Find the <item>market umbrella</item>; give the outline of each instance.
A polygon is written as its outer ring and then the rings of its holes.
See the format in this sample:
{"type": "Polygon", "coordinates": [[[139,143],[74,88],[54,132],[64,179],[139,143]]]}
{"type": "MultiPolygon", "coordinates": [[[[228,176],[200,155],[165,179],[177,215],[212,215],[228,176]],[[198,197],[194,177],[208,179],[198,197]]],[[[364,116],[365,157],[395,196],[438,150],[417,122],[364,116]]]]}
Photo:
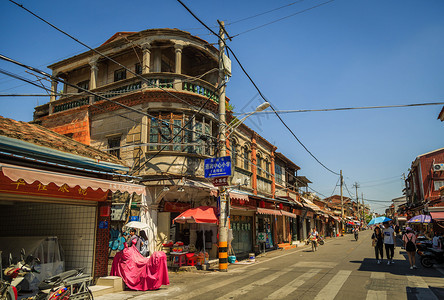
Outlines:
{"type": "Polygon", "coordinates": [[[382,217],[377,217],[372,219],[368,224],[368,225],[372,225],[385,222],[390,221],[391,221],[391,219],[386,217],[387,216],[380,216],[382,217]]]}
{"type": "MultiPolygon", "coordinates": [[[[190,223],[211,224],[218,224],[218,219],[215,212],[217,208],[209,206],[202,206],[195,208],[189,209],[181,214],[173,220],[173,222],[182,223],[190,223]]],[[[204,256],[205,254],[205,235],[203,230],[203,242],[204,256]]],[[[206,263],[206,258],[204,258],[204,259],[206,263]]]]}
{"type": "Polygon", "coordinates": [[[149,227],[149,225],[145,223],[138,221],[132,221],[128,223],[123,226],[124,227],[138,229],[144,229],[149,227]]]}
{"type": "Polygon", "coordinates": [[[182,223],[203,223],[216,224],[218,223],[218,219],[216,216],[215,212],[215,208],[210,206],[200,206],[200,207],[189,209],[181,214],[173,220],[173,222],[182,223]]]}
{"type": "Polygon", "coordinates": [[[418,215],[411,218],[406,222],[408,223],[431,223],[431,216],[421,214],[423,215],[418,215]]]}

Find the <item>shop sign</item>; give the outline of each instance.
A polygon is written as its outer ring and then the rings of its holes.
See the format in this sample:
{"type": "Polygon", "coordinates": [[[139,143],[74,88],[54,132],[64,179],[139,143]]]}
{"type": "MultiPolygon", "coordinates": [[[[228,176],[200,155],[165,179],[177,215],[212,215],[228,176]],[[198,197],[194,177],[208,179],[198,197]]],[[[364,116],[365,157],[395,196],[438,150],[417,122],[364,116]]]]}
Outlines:
{"type": "Polygon", "coordinates": [[[230,204],[233,206],[247,207],[256,208],[256,202],[255,200],[250,198],[246,199],[232,198],[230,198],[230,204]]]}
{"type": "Polygon", "coordinates": [[[258,241],[262,243],[265,243],[266,241],[266,239],[267,237],[265,232],[259,232],[257,238],[258,236],[258,241]]]}
{"type": "Polygon", "coordinates": [[[229,156],[226,156],[222,157],[205,159],[204,164],[204,174],[205,178],[221,177],[226,176],[231,176],[231,157],[229,156]]]}
{"type": "Polygon", "coordinates": [[[165,202],[164,205],[163,211],[166,212],[183,212],[191,208],[191,204],[190,203],[178,202],[165,202]]]}
{"type": "Polygon", "coordinates": [[[99,224],[99,229],[107,229],[108,227],[108,222],[106,221],[100,221],[99,224]]]}
{"type": "Polygon", "coordinates": [[[222,186],[228,186],[228,178],[226,175],[225,177],[221,177],[213,178],[212,182],[215,187],[222,186]]]}
{"type": "Polygon", "coordinates": [[[35,196],[55,198],[61,198],[82,200],[101,201],[106,201],[108,198],[109,191],[103,191],[100,189],[94,190],[89,187],[84,189],[79,186],[71,187],[66,184],[59,186],[53,183],[50,183],[46,185],[42,184],[37,177],[32,184],[28,184],[25,180],[21,179],[14,181],[0,173],[0,192],[5,193],[18,194],[26,196],[35,196]]]}

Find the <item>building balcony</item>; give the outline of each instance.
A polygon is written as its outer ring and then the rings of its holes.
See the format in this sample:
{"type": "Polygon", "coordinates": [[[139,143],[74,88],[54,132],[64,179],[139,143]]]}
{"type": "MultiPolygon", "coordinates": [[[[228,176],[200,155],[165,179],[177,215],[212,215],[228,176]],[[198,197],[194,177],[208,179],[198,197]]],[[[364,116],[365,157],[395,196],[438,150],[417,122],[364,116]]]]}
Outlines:
{"type": "Polygon", "coordinates": [[[145,79],[138,77],[134,77],[122,80],[101,86],[90,91],[101,96],[90,95],[85,92],[73,95],[63,95],[56,100],[49,103],[52,108],[48,108],[48,104],[42,105],[35,108],[35,118],[40,118],[49,115],[65,111],[104,100],[102,97],[115,100],[119,97],[142,91],[155,90],[164,90],[174,92],[178,91],[198,95],[206,99],[209,98],[217,103],[219,102],[218,94],[215,94],[216,88],[209,82],[182,74],[170,73],[149,73],[139,75],[145,79]]]}

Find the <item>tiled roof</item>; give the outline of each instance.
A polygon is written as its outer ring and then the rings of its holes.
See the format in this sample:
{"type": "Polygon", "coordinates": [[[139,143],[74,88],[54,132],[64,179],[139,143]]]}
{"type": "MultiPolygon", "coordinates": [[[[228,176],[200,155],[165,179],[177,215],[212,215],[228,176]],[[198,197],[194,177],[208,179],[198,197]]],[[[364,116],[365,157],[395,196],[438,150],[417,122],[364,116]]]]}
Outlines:
{"type": "Polygon", "coordinates": [[[89,146],[85,145],[63,135],[54,132],[48,129],[38,125],[20,121],[18,121],[0,116],[0,136],[3,136],[45,147],[80,156],[106,162],[118,164],[125,166],[125,163],[116,157],[89,146]]]}

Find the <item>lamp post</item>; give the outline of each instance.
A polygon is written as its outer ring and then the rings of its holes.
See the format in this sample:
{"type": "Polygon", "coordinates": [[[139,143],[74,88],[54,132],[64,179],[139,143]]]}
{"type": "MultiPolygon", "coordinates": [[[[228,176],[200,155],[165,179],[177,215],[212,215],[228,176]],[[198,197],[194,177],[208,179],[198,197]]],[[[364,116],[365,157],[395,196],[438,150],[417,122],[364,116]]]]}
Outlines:
{"type": "Polygon", "coordinates": [[[236,129],[238,127],[249,117],[255,113],[260,112],[264,110],[269,107],[270,107],[270,103],[269,102],[265,102],[261,104],[253,111],[244,116],[242,119],[238,120],[236,119],[231,122],[227,127],[225,130],[228,131],[226,130],[230,131],[229,135],[231,135],[236,129]]]}

